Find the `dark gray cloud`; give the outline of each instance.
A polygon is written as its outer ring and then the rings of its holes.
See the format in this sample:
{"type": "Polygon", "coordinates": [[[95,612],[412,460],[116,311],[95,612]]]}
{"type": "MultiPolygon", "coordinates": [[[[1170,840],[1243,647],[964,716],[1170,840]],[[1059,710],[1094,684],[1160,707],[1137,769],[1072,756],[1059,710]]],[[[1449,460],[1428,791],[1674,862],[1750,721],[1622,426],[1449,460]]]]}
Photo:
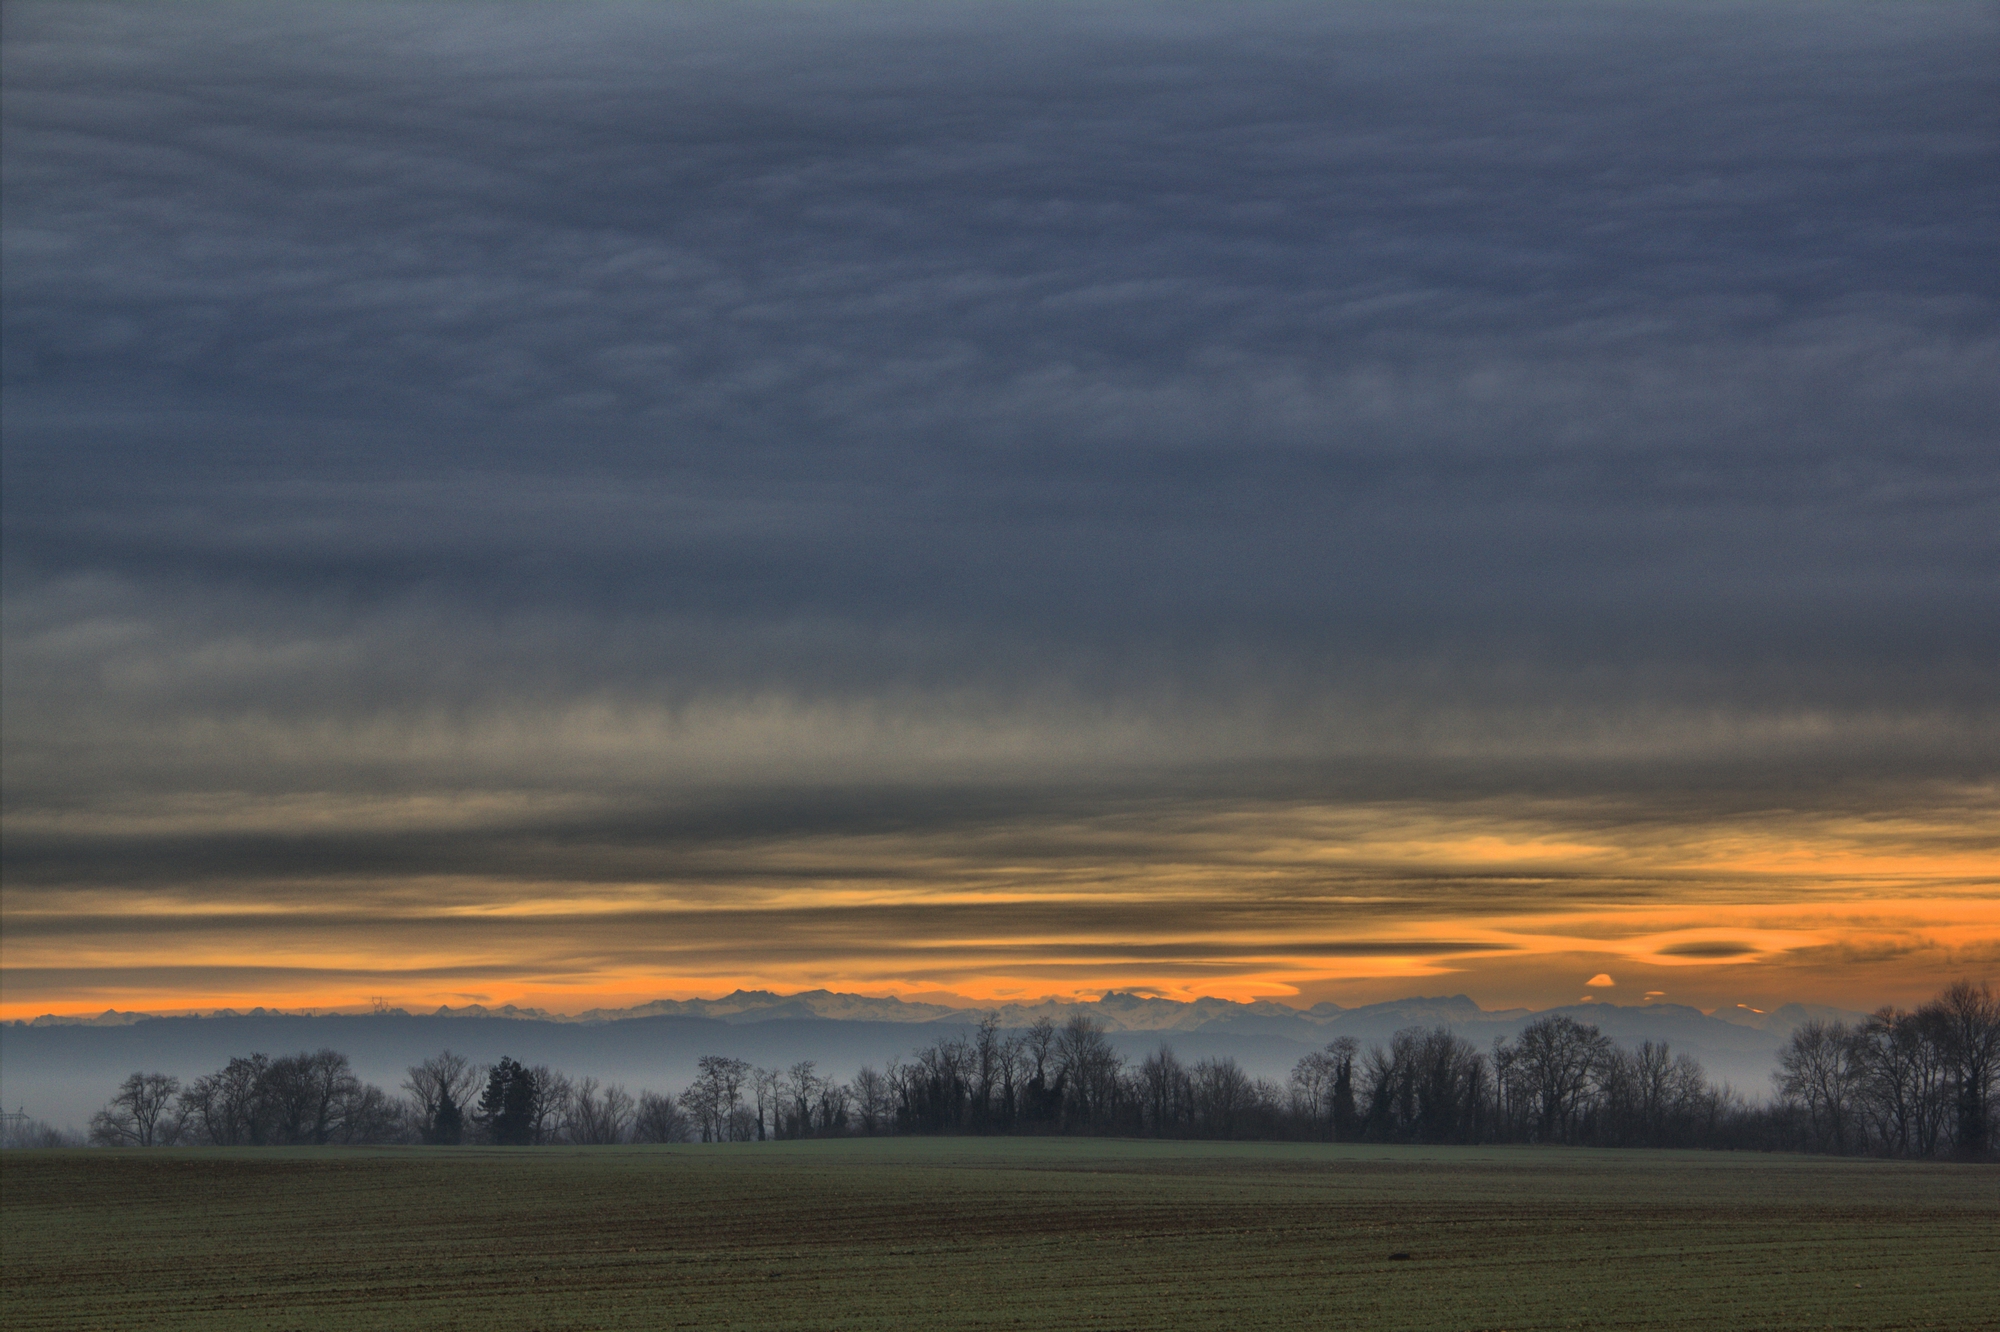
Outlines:
{"type": "Polygon", "coordinates": [[[2000,627],[2000,135],[1995,10],[1980,4],[1361,5],[10,6],[5,29],[5,689],[10,873],[34,884],[301,882],[475,867],[500,879],[674,878],[678,850],[803,817],[823,835],[886,839],[884,808],[916,831],[1119,818],[1158,831],[1175,802],[1575,796],[1570,825],[1789,809],[1951,809],[1993,776],[2000,627]]]}

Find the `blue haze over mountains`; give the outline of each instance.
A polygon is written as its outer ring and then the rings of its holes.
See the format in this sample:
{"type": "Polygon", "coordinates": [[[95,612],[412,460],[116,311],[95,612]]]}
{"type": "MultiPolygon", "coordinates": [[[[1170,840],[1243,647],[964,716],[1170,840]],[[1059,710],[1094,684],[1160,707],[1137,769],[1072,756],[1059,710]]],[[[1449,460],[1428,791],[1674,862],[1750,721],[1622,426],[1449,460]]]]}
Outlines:
{"type": "MultiPolygon", "coordinates": [[[[1214,998],[1185,1002],[1115,992],[1089,1003],[1045,1002],[983,1010],[820,991],[789,995],[741,991],[716,1000],[663,1000],[631,1008],[566,1016],[515,1008],[442,1008],[433,1013],[291,1014],[260,1010],[195,1017],[108,1012],[99,1018],[0,1023],[0,1102],[52,1122],[82,1124],[126,1075],[143,1067],[188,1079],[253,1050],[273,1054],[330,1046],[348,1054],[362,1077],[394,1091],[407,1066],[446,1047],[487,1064],[505,1055],[630,1087],[677,1092],[693,1078],[699,1057],[720,1053],[775,1068],[815,1059],[823,1073],[845,1078],[865,1063],[881,1067],[939,1039],[964,1035],[988,1011],[1010,1029],[1083,1011],[1101,1022],[1124,1057],[1135,1060],[1165,1041],[1185,1060],[1232,1056],[1254,1075],[1282,1082],[1301,1055],[1343,1036],[1384,1044],[1401,1028],[1444,1024],[1485,1049],[1497,1038],[1512,1038],[1539,1013],[1523,1008],[1486,1011],[1467,996],[1417,997],[1352,1008],[1322,1002],[1302,1011],[1269,1000],[1240,1003],[1214,998]]],[[[1710,1016],[1684,1005],[1587,1003],[1552,1009],[1594,1024],[1622,1045],[1661,1040],[1700,1059],[1712,1081],[1729,1084],[1755,1102],[1767,1095],[1776,1049],[1791,1031],[1811,1017],[1857,1019],[1860,1013],[1794,1003],[1767,1013],[1723,1009],[1710,1016]]]]}

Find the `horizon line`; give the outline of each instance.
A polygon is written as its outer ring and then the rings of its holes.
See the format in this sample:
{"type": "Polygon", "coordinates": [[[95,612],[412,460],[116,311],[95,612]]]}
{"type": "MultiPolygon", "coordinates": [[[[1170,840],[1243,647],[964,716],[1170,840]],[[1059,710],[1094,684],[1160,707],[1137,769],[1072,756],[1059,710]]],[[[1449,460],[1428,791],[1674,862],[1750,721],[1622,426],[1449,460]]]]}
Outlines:
{"type": "Polygon", "coordinates": [[[1704,1008],[1697,1004],[1668,1003],[1663,995],[1650,994],[1633,1003],[1618,1003],[1608,996],[1587,995],[1543,1008],[1523,1004],[1491,1009],[1469,994],[1414,994],[1367,1004],[1343,1005],[1325,999],[1303,1007],[1269,996],[1246,1000],[1207,995],[1184,999],[1111,988],[1093,996],[1051,994],[988,1003],[946,991],[921,991],[921,996],[832,990],[822,987],[788,992],[740,988],[714,996],[662,997],[620,1007],[593,1006],[573,1013],[509,1002],[437,1006],[420,1010],[386,1002],[289,1008],[261,1005],[163,1010],[133,1009],[74,1010],[0,1019],[0,1024],[31,1025],[48,1020],[85,1022],[107,1018],[148,1019],[247,1016],[302,1017],[365,1016],[450,1017],[491,1015],[529,1020],[561,1019],[578,1020],[598,1015],[610,1020],[661,1004],[719,1004],[735,998],[766,997],[779,1002],[820,995],[920,1007],[927,1006],[975,1014],[1011,1008],[1087,1007],[1120,997],[1186,1007],[1207,1001],[1238,1009],[1271,1003],[1304,1016],[1319,1011],[1353,1012],[1403,1003],[1465,1000],[1482,1013],[1540,1013],[1580,1007],[1632,1008],[1681,1007],[1710,1018],[1721,1012],[1738,1010],[1761,1017],[1787,1007],[1838,1008],[1793,1000],[1765,1009],[1742,1003],[1704,1008]]]}

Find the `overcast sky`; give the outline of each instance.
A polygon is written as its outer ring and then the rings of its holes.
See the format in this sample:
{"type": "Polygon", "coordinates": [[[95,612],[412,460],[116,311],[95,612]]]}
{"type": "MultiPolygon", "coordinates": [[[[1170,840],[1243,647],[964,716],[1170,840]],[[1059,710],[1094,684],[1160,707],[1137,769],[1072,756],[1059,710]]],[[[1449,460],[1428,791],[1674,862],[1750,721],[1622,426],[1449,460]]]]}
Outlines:
{"type": "Polygon", "coordinates": [[[1621,976],[1614,999],[1908,998],[2000,964],[1995,788],[2000,739],[2000,10],[1986,3],[1478,3],[8,6],[4,31],[4,1011],[263,1002],[534,1000],[557,1008],[755,984],[998,995],[1104,989],[1350,998],[1463,989],[1488,1002],[1567,1002],[1595,972],[1621,976]]]}

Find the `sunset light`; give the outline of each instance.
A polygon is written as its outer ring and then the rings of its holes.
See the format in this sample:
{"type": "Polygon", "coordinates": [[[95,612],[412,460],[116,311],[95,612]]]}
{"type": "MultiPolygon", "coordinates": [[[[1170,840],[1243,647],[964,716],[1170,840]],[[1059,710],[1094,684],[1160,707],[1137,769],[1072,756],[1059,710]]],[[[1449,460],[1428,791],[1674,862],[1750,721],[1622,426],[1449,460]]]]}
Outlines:
{"type": "Polygon", "coordinates": [[[807,7],[765,26],[718,7],[515,9],[506,23],[466,25],[450,6],[21,10],[8,29],[2,1015],[514,1004],[570,1013],[747,989],[938,997],[951,1004],[1112,993],[1348,1004],[1460,992],[1485,1005],[1877,1006],[2000,968],[2000,788],[1995,778],[1992,343],[1970,141],[1949,97],[1900,100],[1857,8],[1785,91],[1760,82],[1789,25],[1745,9],[1717,85],[1660,75],[1691,36],[1661,11],[1616,32],[1479,5],[1440,28],[1395,5],[1153,21],[1063,10],[1046,41],[975,6],[904,20],[807,7]],[[1604,115],[1508,75],[1490,42],[1556,70],[1591,70],[1604,115]]]}
{"type": "Polygon", "coordinates": [[[548,1332],[1559,1328],[1865,1330],[1990,1327],[2000,1296],[2000,655],[2000,5],[1930,0],[5,0],[0,83],[0,1280],[7,1332],[548,1332]]]}

